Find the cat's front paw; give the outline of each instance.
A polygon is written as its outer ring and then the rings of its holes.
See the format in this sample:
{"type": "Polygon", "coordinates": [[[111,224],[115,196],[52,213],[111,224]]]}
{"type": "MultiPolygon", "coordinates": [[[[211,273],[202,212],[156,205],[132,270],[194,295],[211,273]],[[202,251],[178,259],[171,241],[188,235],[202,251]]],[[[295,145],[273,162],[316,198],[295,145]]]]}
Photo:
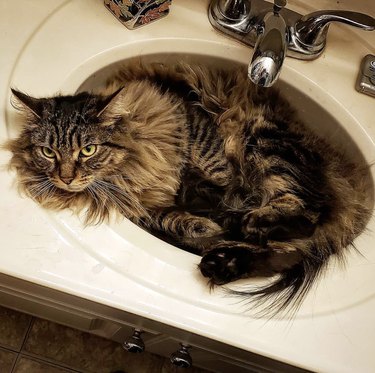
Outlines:
{"type": "Polygon", "coordinates": [[[199,268],[203,276],[209,278],[212,285],[222,285],[232,281],[234,281],[247,275],[248,271],[248,267],[251,262],[250,253],[247,248],[221,248],[212,250],[202,257],[199,268]]]}

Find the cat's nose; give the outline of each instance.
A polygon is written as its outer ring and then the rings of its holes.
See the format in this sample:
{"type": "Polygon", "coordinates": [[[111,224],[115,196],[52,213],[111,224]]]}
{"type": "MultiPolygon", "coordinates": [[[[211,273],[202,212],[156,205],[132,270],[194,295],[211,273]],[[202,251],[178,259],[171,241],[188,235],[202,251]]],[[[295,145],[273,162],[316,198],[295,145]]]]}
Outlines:
{"type": "Polygon", "coordinates": [[[74,177],[60,177],[60,178],[64,183],[68,185],[73,181],[74,177]]]}

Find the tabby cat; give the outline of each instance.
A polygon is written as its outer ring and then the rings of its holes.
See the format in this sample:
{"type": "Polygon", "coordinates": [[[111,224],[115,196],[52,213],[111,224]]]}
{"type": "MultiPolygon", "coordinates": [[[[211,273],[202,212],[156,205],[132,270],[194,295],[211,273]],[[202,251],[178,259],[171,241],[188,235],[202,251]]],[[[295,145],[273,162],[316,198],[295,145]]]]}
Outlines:
{"type": "Polygon", "coordinates": [[[116,73],[108,84],[108,90],[97,94],[84,92],[71,96],[35,98],[13,89],[14,105],[24,113],[24,126],[18,138],[8,141],[6,148],[12,152],[10,168],[17,171],[19,189],[45,208],[84,210],[87,224],[106,221],[115,210],[145,229],[185,249],[203,255],[198,268],[211,286],[225,284],[241,278],[277,275],[270,284],[238,293],[259,304],[266,301],[268,314],[296,308],[332,255],[342,257],[344,251],[364,229],[371,213],[368,202],[367,169],[351,163],[324,141],[311,133],[298,121],[292,109],[276,90],[257,89],[248,81],[245,68],[234,71],[215,71],[185,64],[159,65],[129,66],[116,73]]]}

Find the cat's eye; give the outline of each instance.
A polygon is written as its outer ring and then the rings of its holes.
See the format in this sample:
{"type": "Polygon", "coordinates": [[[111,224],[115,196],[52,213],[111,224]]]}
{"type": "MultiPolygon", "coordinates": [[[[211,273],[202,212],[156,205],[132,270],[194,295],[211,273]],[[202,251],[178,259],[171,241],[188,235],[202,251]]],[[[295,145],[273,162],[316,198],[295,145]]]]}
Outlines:
{"type": "Polygon", "coordinates": [[[88,145],[81,149],[80,154],[86,157],[92,156],[96,151],[97,150],[97,146],[92,144],[90,145],[88,145]]]}
{"type": "Polygon", "coordinates": [[[45,147],[45,146],[41,148],[43,154],[48,158],[54,158],[56,157],[56,153],[51,149],[49,147],[45,147]]]}

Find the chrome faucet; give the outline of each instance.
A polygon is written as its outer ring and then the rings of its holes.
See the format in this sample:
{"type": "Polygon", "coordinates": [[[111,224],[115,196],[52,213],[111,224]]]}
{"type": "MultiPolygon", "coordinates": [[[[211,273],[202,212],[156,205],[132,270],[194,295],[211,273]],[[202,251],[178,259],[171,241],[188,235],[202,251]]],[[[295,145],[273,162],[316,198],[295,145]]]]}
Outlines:
{"type": "Polygon", "coordinates": [[[260,86],[267,87],[272,86],[279,76],[283,62],[285,58],[287,47],[287,29],[286,22],[280,14],[280,10],[286,5],[286,0],[275,0],[275,3],[273,11],[266,13],[260,22],[258,32],[259,36],[255,45],[253,56],[248,69],[248,75],[252,82],[260,86]]]}
{"type": "Polygon", "coordinates": [[[336,11],[326,10],[314,12],[303,16],[298,13],[285,8],[286,0],[274,0],[274,5],[264,0],[212,0],[209,9],[209,19],[214,28],[245,44],[255,48],[253,56],[249,66],[249,78],[256,84],[260,86],[269,87],[275,83],[280,73],[285,55],[298,59],[311,60],[320,56],[325,48],[328,29],[331,22],[341,22],[370,31],[375,30],[375,18],[365,14],[348,11],[336,11]]]}

